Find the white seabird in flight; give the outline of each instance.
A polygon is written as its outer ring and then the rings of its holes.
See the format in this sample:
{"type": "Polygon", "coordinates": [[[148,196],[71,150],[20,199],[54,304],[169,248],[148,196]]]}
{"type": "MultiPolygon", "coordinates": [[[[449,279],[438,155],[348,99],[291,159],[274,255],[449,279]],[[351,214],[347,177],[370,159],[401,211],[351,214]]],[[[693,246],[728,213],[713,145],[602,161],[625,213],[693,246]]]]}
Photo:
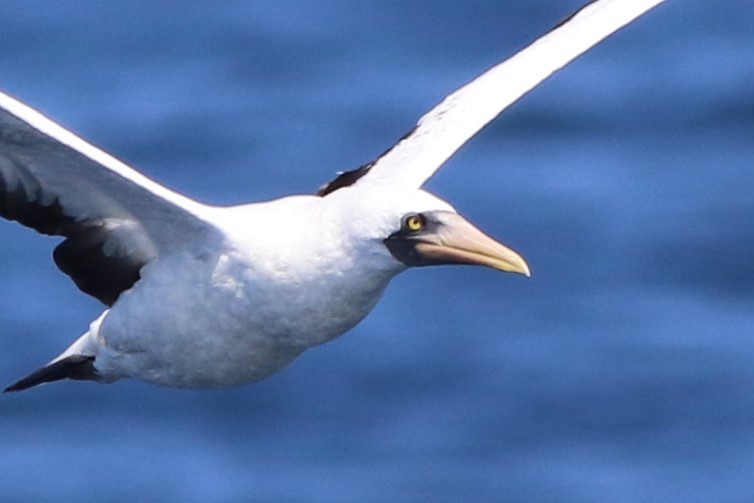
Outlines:
{"type": "Polygon", "coordinates": [[[265,202],[226,207],[207,206],[158,184],[6,94],[0,93],[0,215],[46,234],[65,238],[54,250],[54,262],[84,292],[97,298],[108,307],[70,347],[49,363],[6,389],[13,392],[65,378],[109,383],[127,377],[173,387],[217,387],[237,385],[262,379],[282,369],[308,348],[324,343],[351,329],[373,309],[391,279],[407,267],[442,264],[475,264],[529,276],[529,267],[520,255],[482,233],[455,211],[451,205],[420,188],[465,143],[506,108],[568,62],[663,0],[594,0],[537,41],[445,98],[418,121],[417,126],[372,163],[342,174],[314,195],[296,195],[265,202]]]}

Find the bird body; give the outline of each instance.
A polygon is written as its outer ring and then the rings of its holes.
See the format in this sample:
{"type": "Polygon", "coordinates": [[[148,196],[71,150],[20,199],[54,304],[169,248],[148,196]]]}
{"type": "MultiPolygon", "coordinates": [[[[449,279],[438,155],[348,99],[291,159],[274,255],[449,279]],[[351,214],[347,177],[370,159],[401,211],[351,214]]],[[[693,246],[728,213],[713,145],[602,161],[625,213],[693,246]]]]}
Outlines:
{"type": "Polygon", "coordinates": [[[127,377],[172,387],[223,387],[255,381],[280,371],[306,349],[329,341],[352,328],[373,309],[392,278],[408,267],[447,264],[471,264],[529,276],[529,267],[520,255],[476,229],[448,203],[421,188],[456,150],[503,110],[560,67],[662,0],[599,0],[591,3],[544,37],[455,92],[421,118],[416,127],[373,162],[339,176],[314,195],[294,195],[271,201],[227,207],[210,206],[168,190],[11,97],[0,93],[0,215],[45,233],[65,238],[54,251],[55,263],[85,292],[102,301],[108,307],[73,344],[56,359],[5,390],[14,391],[65,378],[110,382],[127,377]]]}
{"type": "Polygon", "coordinates": [[[191,243],[161,255],[142,267],[140,280],[117,299],[57,361],[76,355],[95,356],[98,380],[111,381],[128,376],[170,387],[215,387],[236,385],[259,380],[282,369],[306,349],[329,341],[352,328],[372,310],[392,278],[407,267],[380,244],[389,225],[409,210],[398,208],[440,208],[450,212],[453,208],[422,190],[409,194],[383,192],[352,187],[326,198],[304,195],[224,208],[203,207],[198,214],[214,229],[215,238],[191,243]],[[358,209],[366,207],[373,209],[361,216],[358,209]],[[382,205],[388,208],[385,212],[374,211],[382,205]],[[367,198],[376,199],[365,207],[367,198]]]}

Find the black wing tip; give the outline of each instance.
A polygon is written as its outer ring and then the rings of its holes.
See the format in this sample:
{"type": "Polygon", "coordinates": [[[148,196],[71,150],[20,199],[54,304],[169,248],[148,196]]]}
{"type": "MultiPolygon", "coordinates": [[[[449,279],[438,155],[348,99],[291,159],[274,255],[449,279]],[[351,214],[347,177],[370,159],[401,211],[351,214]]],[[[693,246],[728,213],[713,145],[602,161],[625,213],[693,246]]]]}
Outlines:
{"type": "Polygon", "coordinates": [[[3,393],[13,393],[22,391],[45,383],[52,382],[64,379],[83,380],[99,380],[99,376],[94,367],[94,356],[73,355],[40,368],[33,372],[29,375],[4,389],[3,393]]]}

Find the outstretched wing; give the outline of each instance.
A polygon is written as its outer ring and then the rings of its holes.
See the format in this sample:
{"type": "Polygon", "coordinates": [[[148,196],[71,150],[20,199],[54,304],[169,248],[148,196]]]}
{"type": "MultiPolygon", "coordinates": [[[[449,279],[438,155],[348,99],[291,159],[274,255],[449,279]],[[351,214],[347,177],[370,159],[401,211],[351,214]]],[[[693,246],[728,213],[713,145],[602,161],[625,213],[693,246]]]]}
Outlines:
{"type": "Polygon", "coordinates": [[[417,126],[376,160],[355,170],[343,173],[319,191],[319,195],[324,196],[339,188],[353,184],[386,184],[397,187],[417,188],[422,186],[449,158],[485,126],[512,104],[555,72],[614,32],[665,0],[595,0],[585,6],[535,42],[505,61],[497,65],[448,96],[419,120],[417,126]]]}
{"type": "Polygon", "coordinates": [[[170,190],[144,176],[53,122],[35,110],[0,92],[0,216],[10,220],[15,220],[44,234],[62,236],[66,238],[55,250],[54,259],[59,268],[71,277],[81,290],[110,305],[139,279],[139,271],[148,262],[164,251],[187,245],[195,239],[205,239],[215,229],[198,216],[205,206],[170,190]]]}

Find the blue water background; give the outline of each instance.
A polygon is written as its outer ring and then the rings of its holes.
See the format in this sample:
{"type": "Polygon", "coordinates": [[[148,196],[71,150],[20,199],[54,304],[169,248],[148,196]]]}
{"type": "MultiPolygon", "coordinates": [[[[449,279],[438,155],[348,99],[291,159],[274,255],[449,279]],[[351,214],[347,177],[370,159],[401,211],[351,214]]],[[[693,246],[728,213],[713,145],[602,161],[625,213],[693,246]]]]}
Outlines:
{"type": "MultiPolygon", "coordinates": [[[[347,336],[308,352],[278,376],[251,386],[219,391],[177,391],[129,381],[107,386],[67,381],[0,399],[0,501],[278,501],[743,502],[754,498],[754,1],[673,0],[625,29],[529,94],[455,156],[429,186],[485,230],[524,253],[534,271],[531,279],[464,267],[412,270],[398,278],[374,313],[347,336]]],[[[313,191],[336,172],[365,163],[387,148],[448,92],[537,37],[580,5],[581,0],[285,1],[100,1],[6,0],[0,4],[0,86],[159,181],[209,203],[235,203],[313,191]]],[[[55,269],[49,256],[55,241],[11,223],[0,222],[0,382],[9,383],[56,356],[102,309],[55,269]]]]}

